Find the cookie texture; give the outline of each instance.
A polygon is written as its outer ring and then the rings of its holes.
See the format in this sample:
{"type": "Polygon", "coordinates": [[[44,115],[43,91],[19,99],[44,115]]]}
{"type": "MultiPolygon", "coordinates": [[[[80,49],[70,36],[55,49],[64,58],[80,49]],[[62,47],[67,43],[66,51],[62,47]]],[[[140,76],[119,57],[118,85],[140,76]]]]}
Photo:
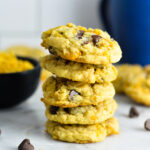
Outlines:
{"type": "Polygon", "coordinates": [[[127,95],[133,100],[141,104],[143,104],[147,106],[150,106],[150,66],[145,66],[147,67],[143,68],[143,70],[145,74],[146,75],[142,78],[140,78],[136,77],[136,82],[134,82],[126,83],[124,86],[124,90],[127,95]]]}
{"type": "Polygon", "coordinates": [[[61,107],[73,107],[89,105],[96,105],[103,101],[107,99],[111,99],[115,95],[115,91],[113,85],[110,83],[105,83],[101,84],[97,83],[93,84],[83,83],[85,82],[79,82],[68,80],[63,78],[55,77],[52,76],[47,79],[43,85],[43,92],[44,98],[42,98],[42,101],[47,104],[61,107]]]}
{"type": "Polygon", "coordinates": [[[85,29],[87,28],[81,26],[77,26],[71,23],[69,23],[69,24],[57,27],[44,32],[43,31],[42,38],[43,41],[41,45],[47,49],[49,49],[50,53],[61,57],[68,60],[85,63],[92,64],[104,64],[115,63],[119,61],[121,57],[121,51],[120,47],[117,42],[110,37],[107,33],[99,29],[91,29],[93,28],[85,29]]]}
{"type": "Polygon", "coordinates": [[[136,80],[140,80],[144,78],[145,76],[145,74],[142,67],[139,65],[134,65],[126,64],[122,64],[124,65],[120,65],[116,66],[117,70],[118,70],[118,74],[117,79],[113,82],[115,89],[117,93],[124,93],[124,86],[125,84],[129,84],[130,82],[135,83],[138,81],[136,80]]]}
{"type": "Polygon", "coordinates": [[[111,118],[99,124],[89,125],[68,125],[60,124],[55,122],[47,121],[46,125],[46,129],[49,134],[51,134],[52,138],[58,140],[69,142],[82,143],[89,143],[100,142],[104,140],[106,136],[108,136],[112,134],[118,134],[119,132],[119,125],[117,119],[113,118],[111,118]]]}
{"type": "Polygon", "coordinates": [[[65,60],[52,55],[48,55],[40,59],[41,66],[51,72],[55,74],[56,76],[69,79],[75,81],[79,81],[83,82],[92,83],[99,82],[97,83],[109,82],[115,80],[117,76],[117,72],[116,68],[112,65],[110,64],[105,66],[99,65],[94,65],[79,63],[74,62],[65,60]]]}
{"type": "Polygon", "coordinates": [[[48,120],[58,122],[64,124],[93,124],[100,123],[104,121],[113,116],[117,108],[117,103],[112,99],[108,100],[106,100],[102,102],[97,105],[82,106],[78,107],[70,108],[64,108],[53,106],[46,105],[46,111],[45,113],[48,120]]]}

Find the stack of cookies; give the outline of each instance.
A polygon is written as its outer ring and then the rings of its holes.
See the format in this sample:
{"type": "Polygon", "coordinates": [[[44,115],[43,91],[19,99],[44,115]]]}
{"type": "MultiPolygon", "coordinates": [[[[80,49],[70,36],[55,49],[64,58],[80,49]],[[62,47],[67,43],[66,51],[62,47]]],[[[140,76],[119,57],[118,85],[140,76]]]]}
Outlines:
{"type": "Polygon", "coordinates": [[[87,29],[83,27],[74,25],[70,23],[65,26],[61,26],[51,29],[47,31],[42,34],[42,40],[43,38],[42,46],[49,50],[49,52],[52,54],[41,58],[40,62],[42,67],[54,74],[54,75],[48,78],[43,85],[43,96],[42,100],[45,104],[46,108],[46,116],[48,120],[46,124],[46,129],[49,134],[55,139],[70,142],[82,143],[99,142],[103,140],[107,136],[111,134],[116,134],[119,132],[118,121],[113,116],[117,108],[117,104],[113,98],[115,94],[115,91],[111,81],[115,80],[117,76],[117,71],[115,67],[111,64],[119,61],[121,57],[121,51],[119,46],[117,42],[110,38],[108,34],[98,29],[87,29]]]}

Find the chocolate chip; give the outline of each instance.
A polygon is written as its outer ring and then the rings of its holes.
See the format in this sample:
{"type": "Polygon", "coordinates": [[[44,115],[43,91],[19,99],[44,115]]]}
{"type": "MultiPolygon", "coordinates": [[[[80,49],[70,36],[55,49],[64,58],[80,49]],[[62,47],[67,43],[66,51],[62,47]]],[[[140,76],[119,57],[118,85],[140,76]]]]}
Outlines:
{"type": "Polygon", "coordinates": [[[52,46],[51,45],[48,49],[50,54],[55,55],[56,55],[56,52],[54,51],[52,46]]]}
{"type": "Polygon", "coordinates": [[[69,96],[69,100],[73,100],[74,96],[76,95],[80,95],[80,93],[73,89],[71,91],[70,89],[69,96]]]}
{"type": "Polygon", "coordinates": [[[131,107],[129,113],[129,117],[132,118],[140,116],[139,115],[139,113],[135,107],[131,107]]]}
{"type": "Polygon", "coordinates": [[[63,35],[63,32],[60,32],[61,35],[63,35]]]}
{"type": "Polygon", "coordinates": [[[64,108],[64,111],[67,113],[69,113],[69,108],[64,108]]]}
{"type": "Polygon", "coordinates": [[[92,40],[94,45],[96,45],[98,42],[100,38],[103,38],[101,36],[97,35],[92,35],[92,40]]]}
{"type": "Polygon", "coordinates": [[[56,57],[55,60],[58,61],[62,59],[60,57],[56,57]]]}
{"type": "Polygon", "coordinates": [[[29,139],[24,139],[20,145],[18,146],[18,150],[34,150],[34,146],[31,144],[29,139]]]}
{"type": "Polygon", "coordinates": [[[83,30],[79,30],[76,36],[77,36],[78,39],[81,39],[84,34],[84,31],[83,30]]]}
{"type": "Polygon", "coordinates": [[[50,113],[52,114],[56,114],[59,108],[60,107],[55,106],[51,106],[50,109],[50,113]]]}
{"type": "Polygon", "coordinates": [[[84,41],[81,45],[83,45],[81,46],[88,44],[89,42],[89,40],[84,41]]]}
{"type": "Polygon", "coordinates": [[[70,62],[71,61],[65,60],[65,64],[68,65],[70,62]]]}
{"type": "Polygon", "coordinates": [[[147,121],[146,119],[144,126],[146,130],[150,131],[150,119],[148,119],[147,121]]]}
{"type": "Polygon", "coordinates": [[[49,51],[54,47],[51,46],[50,45],[48,49],[49,51]]]}

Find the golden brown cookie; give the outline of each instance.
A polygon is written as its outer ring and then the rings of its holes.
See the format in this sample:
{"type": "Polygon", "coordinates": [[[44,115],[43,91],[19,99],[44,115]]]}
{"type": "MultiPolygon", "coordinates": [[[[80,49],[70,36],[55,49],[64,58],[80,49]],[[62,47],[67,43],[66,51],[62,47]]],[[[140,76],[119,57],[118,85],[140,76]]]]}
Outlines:
{"type": "Polygon", "coordinates": [[[121,51],[120,47],[116,41],[109,37],[108,33],[107,33],[99,29],[93,29],[91,28],[87,29],[84,27],[80,26],[76,26],[73,24],[69,23],[69,24],[57,27],[44,32],[42,35],[43,43],[42,41],[42,46],[43,46],[47,49],[49,49],[50,53],[61,57],[68,60],[85,63],[92,64],[104,64],[115,63],[119,61],[121,57],[121,51]]]}
{"type": "Polygon", "coordinates": [[[106,136],[108,136],[112,134],[118,134],[119,132],[119,124],[117,120],[118,119],[112,118],[109,119],[99,124],[89,125],[68,125],[60,124],[55,122],[47,121],[46,125],[46,129],[49,134],[51,134],[52,138],[58,140],[70,142],[79,143],[89,143],[100,142],[104,140],[106,136]]]}
{"type": "Polygon", "coordinates": [[[143,104],[147,106],[150,106],[150,66],[146,66],[143,70],[144,74],[143,78],[135,77],[135,80],[134,80],[130,82],[125,84],[124,86],[124,90],[127,95],[133,100],[139,103],[143,104]]]}
{"type": "Polygon", "coordinates": [[[112,65],[110,64],[105,66],[99,65],[92,65],[88,64],[78,63],[72,61],[68,61],[57,57],[52,55],[48,55],[50,56],[46,56],[40,59],[41,66],[51,72],[55,74],[56,76],[66,78],[70,80],[77,81],[85,82],[89,83],[93,83],[97,82],[100,83],[109,82],[115,80],[117,76],[117,72],[116,68],[112,65]]]}
{"type": "Polygon", "coordinates": [[[117,93],[123,93],[124,91],[124,84],[130,83],[131,82],[135,82],[139,79],[143,78],[145,75],[145,74],[142,67],[139,65],[134,65],[126,64],[122,64],[124,65],[120,65],[116,66],[117,70],[118,70],[118,74],[117,79],[113,82],[115,89],[117,93]]]}
{"type": "Polygon", "coordinates": [[[63,78],[55,77],[52,76],[47,79],[43,85],[43,92],[44,98],[42,98],[42,101],[47,104],[61,107],[73,107],[89,105],[96,105],[103,101],[107,99],[111,99],[115,95],[115,91],[113,85],[110,83],[104,83],[100,84],[96,83],[94,84],[90,84],[82,82],[78,82],[69,80],[63,78]]]}
{"type": "Polygon", "coordinates": [[[84,106],[69,108],[63,108],[50,105],[46,105],[46,112],[45,112],[47,119],[51,121],[55,121],[64,124],[93,124],[100,123],[108,119],[109,118],[113,117],[114,114],[117,108],[117,104],[114,99],[110,99],[102,102],[97,105],[92,105],[84,106]]]}

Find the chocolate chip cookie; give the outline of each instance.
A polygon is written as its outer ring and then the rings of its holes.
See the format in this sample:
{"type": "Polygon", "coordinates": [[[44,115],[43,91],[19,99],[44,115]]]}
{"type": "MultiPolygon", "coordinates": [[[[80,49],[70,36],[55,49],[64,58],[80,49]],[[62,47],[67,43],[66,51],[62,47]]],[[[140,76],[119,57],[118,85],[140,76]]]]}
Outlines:
{"type": "Polygon", "coordinates": [[[115,63],[119,61],[121,57],[122,56],[120,47],[117,42],[110,37],[107,33],[99,29],[86,28],[81,26],[77,26],[71,23],[66,24],[68,25],[59,26],[55,28],[53,28],[47,31],[43,32],[42,37],[43,41],[41,45],[47,49],[49,49],[50,53],[61,57],[68,60],[85,63],[92,64],[104,64],[115,63]]]}
{"type": "Polygon", "coordinates": [[[63,141],[79,143],[89,143],[100,142],[104,140],[106,136],[108,136],[112,134],[118,134],[119,130],[119,125],[117,119],[113,118],[111,118],[103,122],[98,124],[88,125],[70,125],[60,124],[56,122],[47,121],[46,125],[46,129],[49,134],[51,134],[52,138],[63,141]]]}
{"type": "Polygon", "coordinates": [[[98,84],[100,83],[88,84],[88,83],[72,81],[67,79],[57,77],[53,77],[53,76],[47,79],[43,85],[43,92],[44,98],[42,98],[42,101],[47,104],[61,107],[73,107],[89,105],[96,105],[103,101],[107,99],[111,99],[115,95],[115,91],[113,85],[110,83],[106,83],[98,84]]]}
{"type": "Polygon", "coordinates": [[[74,81],[78,81],[90,83],[94,83],[96,82],[100,83],[109,82],[115,80],[117,76],[117,71],[115,67],[111,64],[103,66],[104,65],[93,65],[89,64],[77,63],[72,61],[68,61],[57,57],[52,55],[47,55],[49,56],[42,57],[40,60],[41,66],[51,72],[55,74],[56,76],[66,78],[74,81]]]}
{"type": "Polygon", "coordinates": [[[100,123],[108,119],[109,118],[113,117],[114,114],[117,108],[117,104],[114,99],[110,99],[102,102],[97,105],[93,105],[83,106],[71,108],[63,108],[55,106],[50,105],[46,105],[46,111],[45,113],[48,120],[58,122],[64,124],[93,124],[100,123]]]}

